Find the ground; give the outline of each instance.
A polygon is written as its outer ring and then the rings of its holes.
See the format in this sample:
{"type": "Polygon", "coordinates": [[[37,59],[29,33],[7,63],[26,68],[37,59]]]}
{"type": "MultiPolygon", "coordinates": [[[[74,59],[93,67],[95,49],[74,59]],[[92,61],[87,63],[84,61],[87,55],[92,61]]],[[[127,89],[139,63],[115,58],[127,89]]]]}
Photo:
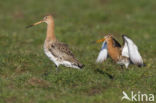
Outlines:
{"type": "MultiPolygon", "coordinates": [[[[4,1],[0,0],[0,26],[1,24],[0,33],[0,103],[120,103],[122,96],[122,90],[129,94],[133,91],[137,93],[139,91],[142,93],[152,94],[156,95],[156,39],[156,31],[155,27],[156,23],[156,5],[156,0],[79,0],[6,0],[4,1]],[[125,34],[134,40],[137,45],[147,67],[140,68],[133,65],[129,66],[129,69],[123,69],[118,65],[117,65],[110,59],[100,64],[95,63],[101,44],[94,43],[96,40],[101,39],[104,35],[109,33],[113,34],[122,45],[122,40],[121,35],[125,34]],[[75,55],[85,66],[83,70],[79,70],[60,66],[60,71],[56,72],[55,66],[45,55],[43,51],[43,45],[46,34],[46,24],[41,24],[32,28],[28,29],[25,28],[26,26],[42,19],[46,14],[53,14],[55,21],[55,32],[56,36],[59,40],[68,44],[75,55]]],[[[128,101],[123,99],[122,103],[131,103],[128,101]]]]}

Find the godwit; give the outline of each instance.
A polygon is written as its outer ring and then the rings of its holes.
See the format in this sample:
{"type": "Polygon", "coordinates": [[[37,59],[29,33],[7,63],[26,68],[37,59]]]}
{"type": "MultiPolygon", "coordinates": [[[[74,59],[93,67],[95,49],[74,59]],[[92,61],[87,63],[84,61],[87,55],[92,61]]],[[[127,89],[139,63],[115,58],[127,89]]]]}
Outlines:
{"type": "Polygon", "coordinates": [[[144,66],[143,60],[141,56],[135,43],[128,37],[124,35],[122,35],[124,45],[121,48],[121,46],[118,42],[118,41],[114,39],[112,35],[107,35],[102,39],[96,41],[99,42],[103,42],[101,50],[96,61],[96,62],[100,63],[106,60],[108,55],[118,64],[122,65],[126,65],[125,66],[127,69],[130,63],[138,65],[140,68],[140,66],[144,66]]]}
{"type": "Polygon", "coordinates": [[[44,51],[47,56],[48,56],[51,61],[53,61],[56,66],[56,69],[58,69],[59,65],[65,65],[63,66],[79,69],[81,69],[84,65],[79,62],[74,56],[73,54],[68,47],[68,45],[58,41],[55,36],[54,33],[54,20],[52,16],[50,15],[43,17],[43,20],[40,21],[31,25],[27,26],[27,28],[37,25],[44,22],[47,23],[47,33],[46,38],[44,44],[44,51]]]}

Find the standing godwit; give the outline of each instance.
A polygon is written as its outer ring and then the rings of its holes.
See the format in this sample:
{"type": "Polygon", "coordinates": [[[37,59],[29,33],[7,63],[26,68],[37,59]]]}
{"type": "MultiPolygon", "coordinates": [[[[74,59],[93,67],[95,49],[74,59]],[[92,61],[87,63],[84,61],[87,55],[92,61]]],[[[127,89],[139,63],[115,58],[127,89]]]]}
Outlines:
{"type": "Polygon", "coordinates": [[[135,43],[128,37],[124,35],[122,35],[123,40],[124,44],[121,48],[121,46],[118,42],[118,41],[115,40],[112,35],[106,35],[103,39],[99,40],[96,41],[99,42],[103,42],[101,50],[96,61],[97,62],[102,62],[107,59],[108,54],[116,63],[121,65],[125,65],[125,66],[127,69],[130,63],[138,65],[140,68],[140,66],[144,66],[143,60],[141,56],[135,43]]]}
{"type": "Polygon", "coordinates": [[[68,47],[68,45],[58,41],[55,36],[54,33],[54,20],[52,16],[51,15],[47,15],[49,16],[46,16],[40,21],[29,26],[27,26],[27,28],[30,27],[37,25],[44,22],[47,23],[47,33],[46,38],[44,44],[44,51],[47,56],[48,56],[51,61],[53,61],[56,66],[56,69],[58,69],[59,65],[65,65],[63,66],[79,69],[81,69],[84,65],[79,62],[74,56],[73,54],[68,47]]]}

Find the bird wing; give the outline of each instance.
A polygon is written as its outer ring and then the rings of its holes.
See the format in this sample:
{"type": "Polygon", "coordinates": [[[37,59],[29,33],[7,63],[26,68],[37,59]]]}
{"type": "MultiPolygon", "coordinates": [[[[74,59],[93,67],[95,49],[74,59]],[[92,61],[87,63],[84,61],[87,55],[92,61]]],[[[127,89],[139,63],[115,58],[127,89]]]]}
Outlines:
{"type": "Polygon", "coordinates": [[[100,51],[96,61],[98,63],[100,63],[106,60],[108,55],[107,44],[105,40],[103,43],[100,51]]]}
{"type": "MultiPolygon", "coordinates": [[[[128,46],[127,42],[124,42],[124,45],[122,49],[122,56],[124,56],[129,58],[128,46]]],[[[125,41],[125,40],[124,39],[124,41],[125,41]]]]}
{"type": "Polygon", "coordinates": [[[116,47],[121,47],[120,43],[115,39],[112,37],[113,41],[113,46],[116,47]]]}
{"type": "Polygon", "coordinates": [[[133,63],[139,65],[143,65],[143,60],[138,50],[138,48],[134,42],[129,38],[127,36],[123,36],[124,41],[126,42],[122,52],[124,55],[129,55],[129,57],[132,62],[133,63]]]}
{"type": "Polygon", "coordinates": [[[62,60],[70,61],[72,62],[75,61],[73,62],[77,61],[74,56],[72,52],[70,50],[67,44],[66,44],[59,42],[54,42],[56,43],[52,43],[49,48],[49,51],[56,57],[62,60]]]}

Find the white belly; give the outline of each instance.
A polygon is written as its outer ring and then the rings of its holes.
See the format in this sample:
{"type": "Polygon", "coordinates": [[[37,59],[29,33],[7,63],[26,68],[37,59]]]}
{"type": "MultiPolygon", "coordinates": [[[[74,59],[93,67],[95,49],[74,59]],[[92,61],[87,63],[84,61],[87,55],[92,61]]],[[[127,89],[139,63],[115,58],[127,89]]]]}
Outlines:
{"type": "Polygon", "coordinates": [[[54,62],[57,67],[58,65],[59,67],[60,63],[57,58],[52,55],[51,52],[44,48],[44,51],[46,55],[47,55],[50,60],[54,62]]]}

